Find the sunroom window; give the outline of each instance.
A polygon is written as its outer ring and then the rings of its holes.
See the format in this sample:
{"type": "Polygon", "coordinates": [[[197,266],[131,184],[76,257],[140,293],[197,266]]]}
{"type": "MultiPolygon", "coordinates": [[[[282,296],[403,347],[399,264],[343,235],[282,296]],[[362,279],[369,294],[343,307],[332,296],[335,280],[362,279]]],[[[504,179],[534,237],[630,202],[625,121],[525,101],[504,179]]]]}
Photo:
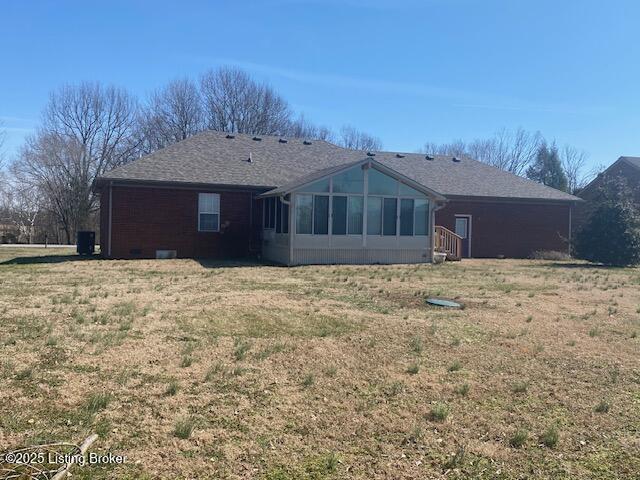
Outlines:
{"type": "Polygon", "coordinates": [[[333,193],[363,193],[364,187],[364,176],[362,168],[358,166],[334,176],[332,180],[333,182],[333,193]]]}
{"type": "Polygon", "coordinates": [[[320,193],[329,192],[330,188],[330,182],[328,178],[320,180],[304,188],[304,191],[309,192],[320,193]]]}
{"type": "Polygon", "coordinates": [[[400,212],[400,236],[410,236],[414,235],[414,199],[401,199],[400,212]]]}
{"type": "Polygon", "coordinates": [[[302,194],[297,196],[296,203],[296,232],[299,234],[312,234],[313,205],[313,195],[302,194]]]}
{"type": "Polygon", "coordinates": [[[429,213],[429,205],[425,194],[394,178],[373,168],[368,169],[366,175],[361,167],[354,167],[329,178],[317,181],[301,189],[303,193],[298,193],[296,197],[296,230],[297,234],[334,235],[362,235],[364,215],[367,215],[366,235],[395,236],[405,236],[428,235],[429,213]],[[368,178],[367,195],[365,200],[365,178],[368,178]]]}
{"type": "Polygon", "coordinates": [[[383,236],[396,236],[397,205],[397,198],[384,198],[383,203],[383,236]]]}
{"type": "Polygon", "coordinates": [[[329,205],[329,196],[323,195],[315,195],[313,203],[313,214],[314,220],[313,222],[314,226],[313,233],[317,235],[324,235],[328,234],[329,205]]]}
{"type": "Polygon", "coordinates": [[[361,235],[363,230],[363,208],[364,200],[362,196],[348,196],[348,233],[351,235],[361,235]]]}
{"type": "Polygon", "coordinates": [[[264,200],[264,225],[263,225],[265,229],[271,229],[275,228],[277,221],[276,201],[278,201],[278,199],[274,197],[269,197],[264,200]]]}
{"type": "Polygon", "coordinates": [[[398,181],[373,168],[368,170],[368,190],[369,194],[382,195],[392,195],[394,196],[398,194],[398,181]]]}
{"type": "Polygon", "coordinates": [[[414,235],[428,235],[428,227],[429,205],[428,200],[424,199],[415,199],[415,226],[414,235]]]}
{"type": "Polygon", "coordinates": [[[332,235],[345,235],[347,232],[347,196],[333,196],[332,217],[332,235]]]}
{"type": "Polygon", "coordinates": [[[367,235],[380,235],[382,232],[382,197],[368,197],[367,202],[367,235]]]}

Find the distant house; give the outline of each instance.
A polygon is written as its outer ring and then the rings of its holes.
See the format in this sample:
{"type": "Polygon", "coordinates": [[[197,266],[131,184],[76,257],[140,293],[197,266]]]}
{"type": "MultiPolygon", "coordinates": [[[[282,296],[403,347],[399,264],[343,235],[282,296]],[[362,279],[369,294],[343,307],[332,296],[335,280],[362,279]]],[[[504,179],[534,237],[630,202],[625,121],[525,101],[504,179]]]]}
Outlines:
{"type": "Polygon", "coordinates": [[[620,177],[625,180],[633,192],[636,202],[640,204],[640,157],[621,156],[605,170],[601,173],[585,187],[580,191],[579,196],[586,200],[594,198],[599,187],[603,185],[605,179],[609,178],[620,177]]]}
{"type": "Polygon", "coordinates": [[[587,219],[589,210],[598,196],[599,190],[607,180],[618,177],[623,179],[629,187],[636,203],[640,206],[640,157],[621,156],[605,170],[599,174],[586,186],[577,195],[585,201],[576,208],[573,225],[575,234],[587,219]]]}
{"type": "Polygon", "coordinates": [[[387,152],[365,152],[346,149],[324,141],[234,134],[207,131],[104,174],[95,184],[101,198],[101,251],[108,258],[152,258],[163,256],[202,258],[231,258],[256,253],[269,260],[289,265],[321,263],[414,263],[431,261],[434,249],[447,251],[451,257],[526,257],[536,250],[568,250],[572,212],[576,197],[511,174],[466,157],[387,152]]]}

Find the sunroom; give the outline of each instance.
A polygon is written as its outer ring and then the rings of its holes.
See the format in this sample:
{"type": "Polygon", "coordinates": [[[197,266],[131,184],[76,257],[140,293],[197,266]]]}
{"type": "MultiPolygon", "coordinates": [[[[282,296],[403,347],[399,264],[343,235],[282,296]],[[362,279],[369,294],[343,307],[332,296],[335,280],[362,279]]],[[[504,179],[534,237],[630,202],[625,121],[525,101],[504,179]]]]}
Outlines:
{"type": "Polygon", "coordinates": [[[446,200],[443,196],[371,158],[319,171],[261,195],[263,207],[262,255],[265,259],[287,265],[310,264],[375,264],[431,262],[434,244],[434,210],[446,200]]]}

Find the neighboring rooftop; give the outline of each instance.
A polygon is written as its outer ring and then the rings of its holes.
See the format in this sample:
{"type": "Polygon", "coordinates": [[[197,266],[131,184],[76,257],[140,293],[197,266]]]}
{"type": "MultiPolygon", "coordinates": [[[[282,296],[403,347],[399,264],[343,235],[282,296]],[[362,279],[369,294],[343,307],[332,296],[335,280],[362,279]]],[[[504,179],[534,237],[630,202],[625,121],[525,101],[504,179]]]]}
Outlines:
{"type": "Polygon", "coordinates": [[[631,165],[639,169],[640,169],[640,157],[633,157],[623,156],[618,159],[624,161],[625,161],[631,165]]]}
{"type": "MultiPolygon", "coordinates": [[[[640,157],[620,156],[617,160],[610,165],[603,171],[597,174],[579,193],[580,197],[585,198],[585,195],[590,195],[590,192],[602,185],[603,179],[612,173],[617,174],[620,172],[620,167],[626,165],[640,170],[640,157]]],[[[624,173],[629,172],[623,170],[624,173]]]]}
{"type": "Polygon", "coordinates": [[[328,169],[367,158],[371,158],[384,165],[445,196],[537,199],[541,200],[572,201],[579,200],[574,196],[498,169],[467,157],[459,157],[456,162],[452,156],[389,152],[368,152],[346,149],[322,140],[307,140],[290,138],[285,142],[278,136],[259,136],[206,131],[106,173],[100,178],[99,182],[113,180],[154,183],[179,183],[255,187],[269,189],[292,183],[319,170],[328,169]]]}

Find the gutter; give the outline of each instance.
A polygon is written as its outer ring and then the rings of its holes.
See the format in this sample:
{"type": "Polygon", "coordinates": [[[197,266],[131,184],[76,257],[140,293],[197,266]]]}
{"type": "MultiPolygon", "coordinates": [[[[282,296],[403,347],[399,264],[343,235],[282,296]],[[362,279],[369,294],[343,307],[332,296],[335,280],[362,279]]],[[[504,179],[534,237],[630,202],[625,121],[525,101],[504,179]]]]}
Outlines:
{"type": "Polygon", "coordinates": [[[574,198],[560,199],[535,198],[519,197],[502,197],[480,196],[456,195],[445,195],[448,201],[461,201],[493,203],[521,203],[544,204],[558,204],[556,205],[576,204],[584,202],[584,199],[574,196],[574,198]]]}
{"type": "Polygon", "coordinates": [[[232,191],[240,191],[257,190],[268,191],[277,187],[272,186],[229,184],[203,183],[197,182],[164,181],[156,180],[120,179],[116,178],[100,177],[96,180],[96,185],[109,184],[116,186],[129,186],[143,188],[161,188],[184,189],[224,189],[232,191]]]}

